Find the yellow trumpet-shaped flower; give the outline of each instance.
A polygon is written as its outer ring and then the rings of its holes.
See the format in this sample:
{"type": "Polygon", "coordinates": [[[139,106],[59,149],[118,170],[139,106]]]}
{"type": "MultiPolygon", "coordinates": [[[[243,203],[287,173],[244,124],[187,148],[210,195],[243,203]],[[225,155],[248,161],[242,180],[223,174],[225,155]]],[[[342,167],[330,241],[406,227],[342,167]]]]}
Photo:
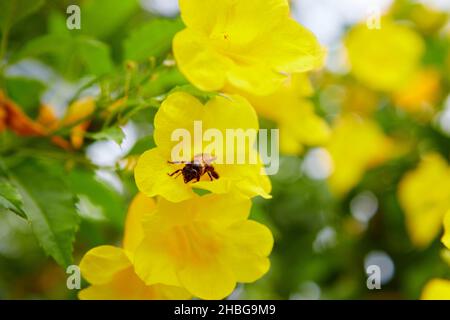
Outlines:
{"type": "Polygon", "coordinates": [[[187,28],[176,35],[173,42],[174,55],[180,69],[190,82],[199,88],[206,91],[219,91],[227,84],[257,95],[264,95],[269,94],[277,89],[285,79],[287,74],[307,71],[316,68],[322,64],[324,54],[323,50],[312,33],[294,21],[290,16],[288,0],[218,0],[214,1],[192,0],[179,0],[180,8],[182,18],[187,28]]]}
{"type": "Polygon", "coordinates": [[[442,241],[445,246],[449,249],[450,249],[450,211],[448,211],[444,219],[444,228],[445,232],[442,238],[442,241]]]}
{"type": "Polygon", "coordinates": [[[448,211],[450,207],[450,168],[446,160],[437,154],[429,154],[424,158],[416,169],[406,174],[399,185],[399,199],[405,213],[407,230],[412,241],[416,246],[422,248],[428,246],[432,240],[436,238],[442,227],[442,223],[444,216],[448,211]]]}
{"type": "Polygon", "coordinates": [[[449,280],[439,279],[431,279],[425,286],[422,292],[421,300],[450,300],[450,282],[449,280]]]}
{"type": "Polygon", "coordinates": [[[358,183],[368,169],[380,164],[389,158],[392,150],[392,142],[372,120],[361,118],[353,114],[347,114],[337,120],[332,131],[331,137],[326,147],[333,161],[334,170],[329,179],[329,183],[333,191],[339,195],[345,194],[358,183]]]}
{"type": "Polygon", "coordinates": [[[424,43],[421,37],[415,32],[407,27],[388,20],[382,20],[380,29],[369,29],[365,24],[357,25],[350,31],[345,40],[349,60],[353,74],[357,79],[373,89],[385,91],[392,91],[400,88],[405,85],[418,68],[425,49],[424,43]]]}
{"type": "Polygon", "coordinates": [[[136,251],[135,260],[136,272],[149,286],[158,283],[184,287],[193,295],[203,299],[221,299],[229,295],[235,287],[237,282],[248,283],[253,282],[261,277],[269,270],[270,264],[268,257],[273,245],[273,238],[269,229],[263,225],[248,219],[251,204],[250,200],[231,194],[222,195],[211,194],[178,203],[172,203],[160,197],[153,213],[146,216],[143,222],[145,238],[136,251]]]}
{"type": "Polygon", "coordinates": [[[330,134],[330,130],[328,124],[314,112],[314,105],[306,98],[312,95],[313,89],[309,80],[306,74],[294,74],[286,79],[281,87],[275,92],[266,96],[258,96],[249,94],[234,88],[228,88],[224,91],[236,92],[248,99],[260,115],[265,118],[273,121],[278,125],[280,132],[280,148],[282,153],[293,155],[301,153],[304,145],[311,146],[321,145],[326,142],[330,134]]]}
{"type": "Polygon", "coordinates": [[[124,249],[111,246],[103,246],[97,247],[91,250],[85,255],[80,263],[80,267],[82,274],[87,281],[91,283],[91,286],[79,292],[79,298],[85,300],[122,300],[129,299],[136,300],[159,299],[186,299],[190,298],[190,294],[183,289],[178,287],[159,284],[148,286],[138,277],[134,270],[132,262],[135,249],[143,239],[143,234],[141,220],[144,214],[152,211],[155,206],[153,199],[148,198],[140,193],[131,204],[127,218],[124,239],[124,249]]]}
{"type": "Polygon", "coordinates": [[[204,105],[197,99],[186,93],[178,92],[169,96],[162,104],[155,117],[154,124],[155,128],[154,136],[157,147],[146,152],[141,156],[135,169],[135,180],[140,191],[150,197],[159,195],[172,202],[179,202],[196,196],[192,189],[197,188],[220,194],[236,191],[248,197],[259,195],[270,199],[271,184],[269,179],[264,173],[260,159],[253,147],[256,137],[258,126],[257,116],[253,108],[245,99],[238,96],[215,96],[204,105]],[[200,157],[211,164],[218,175],[214,178],[205,173],[199,176],[200,180],[194,178],[190,181],[186,181],[182,171],[188,161],[192,163],[200,157]],[[173,156],[174,151],[176,157],[184,158],[184,163],[170,163],[176,162],[173,156]],[[184,134],[183,139],[178,139],[177,133],[184,134]],[[186,148],[180,147],[180,143],[186,148]]]}

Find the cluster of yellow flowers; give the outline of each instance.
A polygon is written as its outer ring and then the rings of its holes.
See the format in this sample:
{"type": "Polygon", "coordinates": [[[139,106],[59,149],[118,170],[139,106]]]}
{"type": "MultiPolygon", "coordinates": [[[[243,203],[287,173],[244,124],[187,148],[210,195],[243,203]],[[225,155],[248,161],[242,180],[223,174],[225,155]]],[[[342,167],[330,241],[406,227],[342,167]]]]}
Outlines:
{"type": "MultiPolygon", "coordinates": [[[[254,107],[261,113],[272,114],[282,129],[281,135],[282,147],[289,152],[297,152],[305,144],[314,144],[327,138],[329,130],[325,122],[314,114],[312,106],[302,98],[310,94],[311,89],[305,76],[300,74],[321,66],[324,52],[314,36],[291,18],[288,0],[220,0],[214,1],[192,0],[179,0],[180,10],[186,28],[174,37],[173,51],[178,67],[190,82],[201,90],[220,92],[205,103],[185,92],[171,93],[162,104],[154,119],[154,136],[156,147],[144,153],[140,158],[135,169],[135,179],[140,192],[133,201],[129,209],[122,248],[103,246],[92,249],[85,255],[80,264],[82,274],[92,285],[79,293],[80,299],[186,299],[192,297],[207,299],[222,299],[231,294],[237,283],[255,282],[269,270],[270,262],[268,258],[273,246],[273,236],[266,226],[249,219],[252,197],[259,196],[270,198],[271,184],[259,161],[255,164],[214,164],[215,180],[205,174],[193,183],[168,174],[184,169],[186,163],[171,163],[171,153],[176,144],[171,138],[175,130],[184,129],[195,136],[194,122],[201,121],[204,129],[213,129],[223,133],[228,129],[258,129],[258,119],[254,107]],[[289,118],[290,112],[283,112],[280,108],[296,108],[296,113],[307,116],[296,119],[289,118]],[[208,194],[199,195],[199,189],[208,194]]],[[[250,138],[250,144],[256,140],[256,136],[250,138]]],[[[202,156],[210,153],[201,149],[202,156]]],[[[193,149],[199,148],[194,140],[193,149]]]]}
{"type": "MultiPolygon", "coordinates": [[[[423,66],[421,62],[426,52],[426,44],[422,36],[409,25],[396,22],[388,15],[381,20],[381,29],[369,29],[363,24],[353,27],[345,38],[346,53],[353,76],[361,83],[375,92],[381,92],[390,96],[394,105],[413,116],[418,120],[429,122],[437,114],[437,102],[441,96],[442,76],[435,66],[423,66]]],[[[398,187],[398,198],[404,212],[406,228],[413,245],[420,249],[426,249],[441,232],[443,224],[445,231],[442,242],[450,250],[450,166],[445,158],[436,152],[429,151],[422,158],[417,168],[405,174],[398,187]]],[[[384,137],[376,124],[369,124],[370,120],[354,119],[347,118],[340,120],[331,139],[329,151],[334,161],[335,171],[330,178],[330,186],[339,193],[345,193],[358,182],[368,165],[385,160],[387,154],[393,154],[393,142],[384,137]],[[359,146],[359,153],[343,152],[346,148],[351,149],[353,144],[359,146]],[[362,133],[355,136],[356,131],[362,133]]],[[[433,279],[424,286],[421,299],[450,299],[450,280],[440,279],[433,279]]],[[[449,263],[450,251],[444,251],[443,257],[449,263]]],[[[400,148],[396,145],[397,153],[400,148]]]]}
{"type": "MultiPolygon", "coordinates": [[[[406,217],[406,226],[412,241],[418,248],[426,248],[437,237],[444,225],[445,233],[441,240],[446,247],[450,250],[450,166],[443,157],[436,153],[432,153],[425,156],[417,168],[404,176],[399,187],[399,200],[404,209],[406,217]]],[[[442,279],[433,279],[427,283],[422,293],[422,299],[448,299],[450,296],[450,281],[442,279]]]]}

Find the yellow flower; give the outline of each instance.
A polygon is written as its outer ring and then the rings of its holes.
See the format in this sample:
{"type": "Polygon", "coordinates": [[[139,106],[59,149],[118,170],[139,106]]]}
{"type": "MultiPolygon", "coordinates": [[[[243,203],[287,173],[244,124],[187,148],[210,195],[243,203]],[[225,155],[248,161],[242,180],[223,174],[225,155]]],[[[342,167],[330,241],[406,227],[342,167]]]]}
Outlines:
{"type": "Polygon", "coordinates": [[[442,241],[445,246],[449,249],[450,249],[450,211],[448,211],[444,219],[444,228],[445,232],[442,238],[442,241]]]}
{"type": "Polygon", "coordinates": [[[425,286],[422,292],[421,300],[450,300],[450,282],[449,280],[439,279],[431,279],[425,286]]]}
{"type": "Polygon", "coordinates": [[[85,300],[120,300],[131,299],[135,300],[158,299],[186,299],[190,298],[190,294],[183,289],[178,287],[159,284],[148,286],[136,275],[132,262],[135,249],[139,245],[143,238],[143,234],[141,221],[144,214],[152,211],[155,206],[153,199],[138,194],[131,204],[127,218],[124,239],[124,249],[111,246],[103,246],[97,247],[91,250],[85,255],[80,263],[80,267],[83,277],[93,285],[79,292],[79,298],[85,300]]]}
{"type": "MultiPolygon", "coordinates": [[[[162,104],[155,117],[154,123],[155,127],[154,136],[157,147],[146,152],[141,156],[135,169],[135,180],[140,191],[151,197],[158,195],[170,201],[175,202],[186,200],[195,196],[192,188],[198,188],[221,194],[236,191],[248,197],[259,195],[270,199],[271,184],[263,169],[258,156],[252,147],[248,150],[240,150],[242,146],[237,139],[226,139],[228,130],[234,129],[251,130],[254,134],[248,134],[247,146],[252,146],[256,139],[256,131],[258,127],[257,115],[251,105],[244,99],[238,96],[215,96],[204,105],[197,99],[186,93],[178,92],[169,96],[162,104]],[[185,183],[182,176],[169,176],[169,174],[183,168],[185,164],[172,164],[168,162],[173,160],[172,153],[181,142],[171,140],[172,134],[184,128],[190,136],[192,142],[190,159],[184,161],[192,161],[194,156],[203,155],[218,159],[213,165],[219,177],[213,180],[205,174],[199,182],[193,181],[185,183]],[[199,141],[195,126],[200,123],[203,133],[206,133],[210,128],[223,137],[223,146],[207,150],[211,143],[199,141]],[[236,159],[237,155],[245,157],[243,164],[239,164],[236,159]],[[233,164],[227,164],[226,158],[233,160],[233,164]],[[255,159],[254,164],[250,161],[251,157],[255,159]]],[[[216,139],[211,139],[215,142],[221,142],[216,139]]]]}
{"type": "Polygon", "coordinates": [[[345,40],[349,61],[352,68],[352,72],[357,79],[363,83],[376,90],[391,91],[398,89],[405,85],[417,69],[424,52],[425,48],[422,38],[408,27],[400,25],[388,20],[382,20],[381,29],[370,29],[364,24],[356,26],[350,31],[345,40]]]}
{"type": "Polygon", "coordinates": [[[218,0],[214,1],[194,0],[179,0],[181,15],[187,28],[176,35],[173,44],[174,55],[180,69],[190,82],[199,88],[206,91],[220,91],[227,83],[242,90],[258,95],[270,94],[280,86],[288,73],[304,72],[319,67],[322,63],[324,52],[312,33],[294,21],[290,16],[288,0],[218,0]]]}
{"type": "Polygon", "coordinates": [[[236,92],[249,100],[259,114],[265,118],[274,121],[278,125],[280,132],[280,148],[282,153],[294,155],[301,153],[304,145],[312,146],[324,144],[329,137],[330,131],[327,122],[314,113],[314,105],[306,98],[312,95],[313,89],[309,80],[306,74],[296,74],[288,77],[277,91],[267,96],[258,96],[246,93],[235,88],[226,88],[225,91],[230,92],[236,92]]]}
{"type": "Polygon", "coordinates": [[[387,138],[377,124],[368,119],[364,119],[352,114],[347,114],[338,119],[335,124],[329,141],[326,147],[333,161],[334,170],[329,179],[329,183],[333,191],[339,195],[343,195],[356,185],[360,180],[368,169],[380,164],[391,157],[392,144],[391,140],[387,138]]]}
{"type": "Polygon", "coordinates": [[[404,87],[394,93],[394,100],[397,106],[413,114],[425,115],[428,119],[432,117],[434,113],[436,105],[440,95],[440,74],[436,70],[430,69],[422,70],[412,77],[404,87]]]}
{"type": "Polygon", "coordinates": [[[229,295],[235,287],[237,282],[248,283],[253,282],[261,277],[269,270],[270,264],[268,257],[273,245],[273,238],[269,229],[263,225],[248,219],[251,204],[250,200],[231,194],[221,195],[211,194],[178,203],[169,202],[159,197],[155,210],[144,218],[144,232],[146,237],[136,251],[135,260],[136,272],[149,286],[158,283],[184,287],[193,295],[203,299],[221,299],[229,295]]]}
{"type": "Polygon", "coordinates": [[[399,185],[399,200],[405,212],[407,230],[414,245],[422,248],[428,246],[433,239],[437,236],[441,229],[442,223],[444,216],[450,207],[450,168],[446,160],[437,154],[429,154],[424,158],[416,169],[406,174],[399,185]]]}

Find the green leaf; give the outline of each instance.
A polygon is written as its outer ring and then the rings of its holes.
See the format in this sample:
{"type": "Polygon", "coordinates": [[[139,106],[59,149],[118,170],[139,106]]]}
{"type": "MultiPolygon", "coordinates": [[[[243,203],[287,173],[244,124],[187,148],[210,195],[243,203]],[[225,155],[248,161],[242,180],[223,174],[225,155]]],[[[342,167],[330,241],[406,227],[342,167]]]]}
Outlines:
{"type": "Polygon", "coordinates": [[[128,20],[133,13],[139,8],[139,4],[137,0],[90,0],[84,2],[84,4],[81,8],[82,15],[81,24],[81,33],[89,35],[98,38],[105,38],[109,36],[128,20]]]}
{"type": "Polygon", "coordinates": [[[18,53],[15,58],[15,60],[19,60],[28,57],[34,56],[34,57],[46,54],[60,55],[64,55],[68,49],[72,42],[72,39],[63,35],[55,34],[48,34],[34,39],[28,42],[18,53]]]}
{"type": "Polygon", "coordinates": [[[63,177],[55,168],[54,163],[46,163],[36,160],[28,159],[15,167],[10,172],[11,181],[19,193],[23,200],[23,209],[34,233],[45,252],[54,258],[59,265],[66,266],[72,264],[72,255],[74,238],[79,225],[80,220],[75,208],[75,198],[68,187],[63,177]]]}
{"type": "Polygon", "coordinates": [[[110,127],[102,131],[95,133],[89,134],[88,137],[89,137],[96,140],[111,140],[115,141],[118,145],[121,145],[125,136],[124,132],[123,131],[120,127],[114,126],[115,127],[110,127]]]}
{"type": "Polygon", "coordinates": [[[40,104],[40,98],[46,87],[43,83],[37,80],[21,77],[11,77],[6,79],[6,90],[9,97],[19,105],[27,114],[33,118],[37,116],[40,104]]]}
{"type": "Polygon", "coordinates": [[[3,32],[8,29],[9,29],[15,24],[35,12],[44,4],[44,0],[2,0],[0,3],[0,27],[3,32]]]}
{"type": "Polygon", "coordinates": [[[113,66],[109,47],[104,43],[86,36],[70,37],[58,34],[50,34],[31,40],[14,58],[15,61],[28,57],[34,57],[49,56],[53,63],[59,61],[63,70],[67,69],[68,61],[74,61],[79,64],[75,67],[78,71],[84,68],[85,72],[91,75],[99,76],[108,73],[112,70],[113,66]]]}
{"type": "Polygon", "coordinates": [[[83,37],[78,39],[77,40],[75,45],[78,50],[79,57],[86,67],[88,73],[94,75],[99,76],[108,73],[112,70],[112,62],[109,47],[105,44],[99,41],[83,37]]]}
{"type": "Polygon", "coordinates": [[[175,20],[163,19],[157,19],[149,22],[131,33],[124,43],[125,58],[129,60],[144,60],[150,57],[162,58],[171,50],[172,40],[175,34],[183,28],[183,24],[180,19],[175,20]]]}
{"type": "Polygon", "coordinates": [[[69,37],[71,32],[67,27],[66,22],[66,16],[61,13],[62,12],[56,11],[52,11],[49,15],[47,22],[47,26],[49,34],[62,36],[69,37]]]}
{"type": "Polygon", "coordinates": [[[146,136],[141,138],[140,138],[129,152],[127,156],[138,155],[140,155],[146,151],[156,147],[153,136],[146,136]]]}
{"type": "MultiPolygon", "coordinates": [[[[94,172],[90,172],[86,170],[77,169],[70,172],[68,176],[68,182],[73,192],[77,195],[79,199],[85,202],[89,202],[92,206],[101,210],[101,216],[104,217],[112,223],[117,228],[122,228],[124,223],[126,208],[123,198],[118,192],[104,182],[100,180],[96,177],[94,172]]],[[[86,215],[89,215],[89,212],[82,212],[86,215]]]]}
{"type": "Polygon", "coordinates": [[[23,210],[23,205],[22,198],[18,191],[7,179],[0,177],[0,209],[5,209],[14,213],[22,217],[23,218],[27,218],[23,210]]]}
{"type": "Polygon", "coordinates": [[[169,68],[165,68],[158,72],[153,74],[152,79],[144,84],[141,89],[142,96],[152,97],[160,95],[166,93],[176,86],[181,86],[186,85],[189,83],[181,73],[178,68],[171,67],[169,68]]]}

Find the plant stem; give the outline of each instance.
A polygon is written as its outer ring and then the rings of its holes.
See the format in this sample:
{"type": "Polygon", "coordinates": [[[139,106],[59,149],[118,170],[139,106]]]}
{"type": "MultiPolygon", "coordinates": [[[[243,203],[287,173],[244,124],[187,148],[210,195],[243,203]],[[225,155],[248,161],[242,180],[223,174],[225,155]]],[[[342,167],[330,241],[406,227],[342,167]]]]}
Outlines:
{"type": "Polygon", "coordinates": [[[8,42],[9,33],[9,29],[10,28],[6,27],[3,34],[0,47],[0,61],[2,61],[6,53],[8,42]]]}

